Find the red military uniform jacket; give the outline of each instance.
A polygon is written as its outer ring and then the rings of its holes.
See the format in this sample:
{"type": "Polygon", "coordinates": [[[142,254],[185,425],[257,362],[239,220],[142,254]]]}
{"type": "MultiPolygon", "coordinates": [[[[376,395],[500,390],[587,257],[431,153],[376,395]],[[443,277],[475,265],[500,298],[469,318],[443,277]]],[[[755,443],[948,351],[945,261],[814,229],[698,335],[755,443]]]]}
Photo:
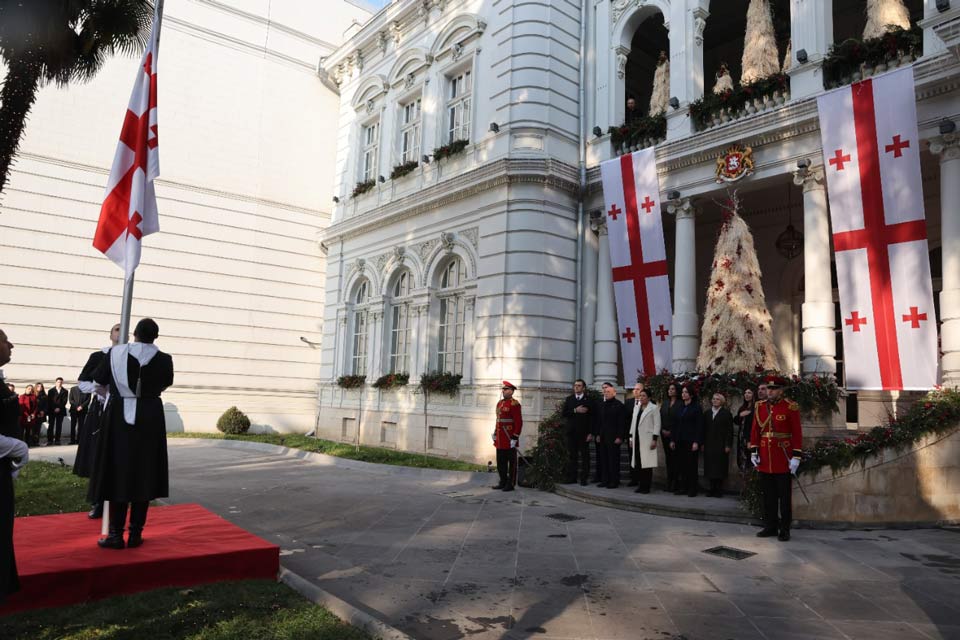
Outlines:
{"type": "Polygon", "coordinates": [[[517,400],[512,398],[509,400],[503,399],[498,402],[496,409],[496,422],[494,438],[494,444],[497,449],[510,449],[510,439],[519,439],[522,428],[522,422],[521,405],[517,400]]]}
{"type": "Polygon", "coordinates": [[[802,433],[798,406],[795,402],[782,398],[776,402],[762,401],[757,402],[751,430],[750,447],[752,453],[759,453],[760,463],[756,470],[765,473],[775,474],[789,473],[789,460],[793,457],[800,458],[802,454],[802,433]]]}

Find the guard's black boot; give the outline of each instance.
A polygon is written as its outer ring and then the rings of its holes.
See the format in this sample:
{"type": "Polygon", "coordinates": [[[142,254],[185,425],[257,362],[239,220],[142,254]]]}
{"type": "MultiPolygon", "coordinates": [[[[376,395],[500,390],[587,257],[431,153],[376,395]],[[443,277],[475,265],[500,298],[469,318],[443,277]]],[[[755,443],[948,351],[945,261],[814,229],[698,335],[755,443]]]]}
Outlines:
{"type": "Polygon", "coordinates": [[[109,521],[108,536],[97,541],[99,547],[109,549],[124,549],[126,545],[123,537],[126,521],[128,503],[121,503],[111,502],[109,506],[109,521]]]}
{"type": "Polygon", "coordinates": [[[127,547],[131,548],[140,547],[143,543],[142,532],[144,528],[149,502],[136,502],[131,504],[130,513],[130,521],[129,532],[127,542],[127,547]]]}
{"type": "Polygon", "coordinates": [[[501,490],[505,487],[504,486],[502,483],[498,483],[498,484],[491,487],[491,489],[496,490],[501,490]]]}
{"type": "Polygon", "coordinates": [[[790,531],[788,528],[784,528],[779,532],[778,539],[780,541],[790,541],[790,531]]]}
{"type": "Polygon", "coordinates": [[[755,535],[757,537],[761,537],[761,538],[777,536],[778,532],[776,528],[765,527],[755,535]]]}
{"type": "Polygon", "coordinates": [[[88,519],[98,519],[102,518],[103,514],[103,504],[104,503],[100,502],[95,504],[92,509],[88,513],[88,519]]]}

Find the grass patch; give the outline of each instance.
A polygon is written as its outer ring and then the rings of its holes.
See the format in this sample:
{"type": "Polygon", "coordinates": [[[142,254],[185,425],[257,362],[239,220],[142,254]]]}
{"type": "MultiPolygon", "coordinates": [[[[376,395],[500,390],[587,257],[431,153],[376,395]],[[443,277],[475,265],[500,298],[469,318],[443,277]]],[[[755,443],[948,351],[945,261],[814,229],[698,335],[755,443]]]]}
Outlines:
{"type": "Polygon", "coordinates": [[[16,614],[0,619],[3,639],[14,640],[88,640],[108,638],[112,640],[172,640],[176,639],[199,640],[369,640],[369,636],[341,621],[325,609],[309,602],[287,586],[269,581],[241,581],[198,586],[189,589],[169,588],[77,605],[16,614]]]}
{"type": "Polygon", "coordinates": [[[170,432],[167,437],[177,438],[226,439],[266,443],[360,461],[398,466],[460,471],[486,471],[486,467],[472,463],[433,456],[399,451],[377,447],[361,446],[358,451],[355,445],[330,441],[297,434],[225,434],[217,432],[204,433],[190,432],[170,432]]]}
{"type": "Polygon", "coordinates": [[[90,508],[86,498],[88,481],[73,474],[71,466],[39,461],[31,461],[20,471],[18,479],[14,481],[15,503],[15,516],[20,517],[24,516],[43,515],[85,511],[90,508]]]}

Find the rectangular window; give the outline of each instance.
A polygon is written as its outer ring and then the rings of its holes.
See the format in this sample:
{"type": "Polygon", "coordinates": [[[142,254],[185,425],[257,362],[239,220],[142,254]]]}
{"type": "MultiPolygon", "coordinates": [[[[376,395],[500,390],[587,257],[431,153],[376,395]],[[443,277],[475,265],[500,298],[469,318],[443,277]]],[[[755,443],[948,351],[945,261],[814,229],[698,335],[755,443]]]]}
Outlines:
{"type": "Polygon", "coordinates": [[[420,159],[421,105],[421,99],[417,98],[401,107],[402,111],[401,118],[401,163],[416,161],[420,159]]]}
{"type": "Polygon", "coordinates": [[[342,418],[341,436],[341,440],[353,442],[355,441],[356,431],[356,420],[353,418],[346,418],[342,418]]]}
{"type": "Polygon", "coordinates": [[[391,373],[409,373],[409,366],[410,336],[411,331],[409,306],[404,304],[393,305],[392,314],[391,345],[391,373]]]}
{"type": "Polygon", "coordinates": [[[366,310],[359,310],[354,313],[353,347],[352,356],[352,371],[353,375],[366,375],[368,340],[368,318],[366,310]]]}
{"type": "Polygon", "coordinates": [[[364,126],[362,130],[362,156],[361,181],[366,181],[373,180],[377,177],[378,165],[379,129],[379,121],[371,124],[364,126]]]}
{"type": "Polygon", "coordinates": [[[458,140],[469,140],[470,136],[471,110],[471,73],[469,70],[448,79],[449,87],[447,106],[447,117],[448,129],[446,142],[449,143],[458,140]]]}
{"type": "Polygon", "coordinates": [[[428,448],[432,450],[438,450],[447,451],[447,438],[448,430],[446,427],[430,426],[429,429],[428,444],[428,448]]]}
{"type": "Polygon", "coordinates": [[[395,447],[397,442],[397,424],[394,422],[383,421],[381,424],[380,443],[381,445],[395,447]]]}
{"type": "Polygon", "coordinates": [[[464,333],[465,323],[465,303],[462,295],[455,295],[440,299],[440,313],[438,359],[438,371],[456,374],[463,374],[464,333]]]}

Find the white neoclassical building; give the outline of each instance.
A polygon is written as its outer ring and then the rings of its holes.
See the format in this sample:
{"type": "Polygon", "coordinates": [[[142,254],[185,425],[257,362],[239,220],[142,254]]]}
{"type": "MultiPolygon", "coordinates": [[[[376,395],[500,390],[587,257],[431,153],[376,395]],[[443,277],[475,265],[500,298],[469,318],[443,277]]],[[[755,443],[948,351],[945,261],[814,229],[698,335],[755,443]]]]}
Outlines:
{"type": "MultiPolygon", "coordinates": [[[[772,0],[774,22],[790,86],[775,99],[753,103],[742,117],[696,122],[690,108],[711,89],[721,62],[738,81],[748,0],[396,0],[382,9],[321,62],[321,73],[340,90],[333,219],[321,236],[327,266],[319,394],[319,433],[328,437],[480,460],[489,459],[491,418],[502,378],[517,383],[531,439],[538,419],[550,412],[576,376],[593,383],[622,378],[598,163],[636,148],[656,143],[662,202],[670,201],[665,227],[673,302],[675,369],[692,370],[698,347],[702,307],[725,188],[715,181],[716,157],[734,142],[753,148],[755,173],[738,184],[743,214],[754,234],[782,369],[799,373],[834,372],[843,381],[842,339],[815,99],[826,88],[822,63],[832,44],[861,37],[866,19],[864,0],[772,0]],[[663,134],[614,146],[607,128],[624,124],[628,96],[645,110],[659,51],[669,54],[671,99],[663,134]],[[414,389],[422,372],[447,371],[464,376],[454,397],[431,395],[428,407],[414,389]],[[410,374],[410,385],[385,392],[369,384],[390,372],[410,374]],[[358,390],[342,389],[336,381],[345,375],[364,375],[368,384],[358,390]]],[[[953,124],[960,115],[960,7],[933,0],[907,0],[913,25],[922,30],[923,51],[918,59],[898,57],[894,64],[914,65],[928,231],[945,383],[960,382],[960,156],[953,124]]],[[[808,433],[877,425],[896,393],[863,393],[849,399],[832,424],[813,425],[808,433]]]]}

